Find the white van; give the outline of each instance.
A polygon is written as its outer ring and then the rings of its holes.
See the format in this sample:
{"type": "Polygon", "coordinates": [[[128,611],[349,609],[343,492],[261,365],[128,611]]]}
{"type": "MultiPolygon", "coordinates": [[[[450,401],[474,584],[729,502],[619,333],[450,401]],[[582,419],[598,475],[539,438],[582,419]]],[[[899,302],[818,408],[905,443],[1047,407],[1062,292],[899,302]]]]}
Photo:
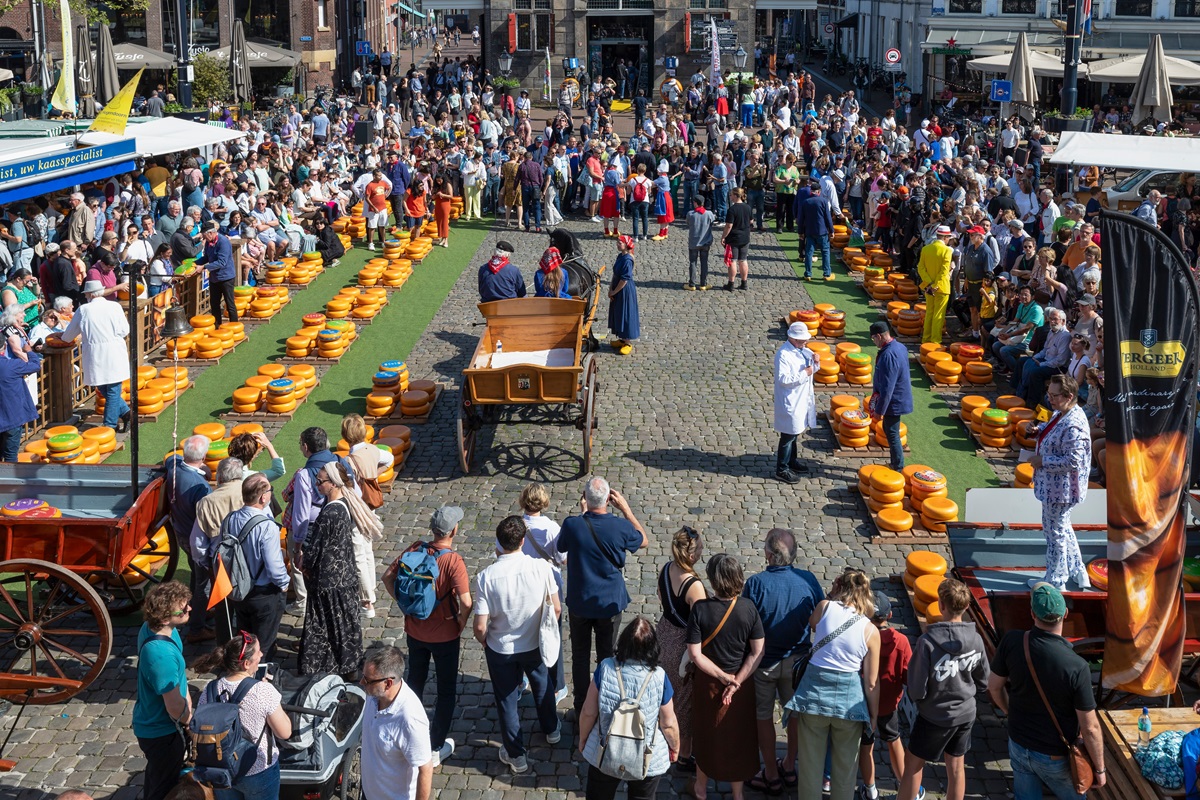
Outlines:
{"type": "Polygon", "coordinates": [[[1171,171],[1142,169],[1137,171],[1127,178],[1104,190],[1103,195],[1107,202],[1107,207],[1112,210],[1129,211],[1136,209],[1151,190],[1157,189],[1165,196],[1172,196],[1182,176],[1189,174],[1185,171],[1171,171]]]}

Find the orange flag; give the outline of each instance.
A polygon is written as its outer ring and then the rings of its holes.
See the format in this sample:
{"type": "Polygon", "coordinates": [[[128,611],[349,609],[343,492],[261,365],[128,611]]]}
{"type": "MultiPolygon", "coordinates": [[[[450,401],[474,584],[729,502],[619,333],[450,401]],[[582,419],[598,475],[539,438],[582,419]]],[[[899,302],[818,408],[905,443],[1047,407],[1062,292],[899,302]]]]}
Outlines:
{"type": "Polygon", "coordinates": [[[217,569],[209,599],[208,608],[210,610],[223,601],[232,592],[232,587],[226,570],[219,555],[217,558],[217,569]]]}

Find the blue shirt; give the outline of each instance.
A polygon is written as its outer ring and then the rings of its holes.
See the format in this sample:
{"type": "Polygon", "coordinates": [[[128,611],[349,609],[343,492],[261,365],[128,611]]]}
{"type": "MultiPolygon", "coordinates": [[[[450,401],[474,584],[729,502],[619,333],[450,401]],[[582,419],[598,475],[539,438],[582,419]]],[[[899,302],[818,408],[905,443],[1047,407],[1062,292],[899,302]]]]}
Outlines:
{"type": "Polygon", "coordinates": [[[222,281],[234,280],[237,276],[237,268],[233,261],[231,243],[226,236],[218,234],[214,242],[205,244],[201,258],[197,260],[197,264],[203,264],[210,273],[211,280],[222,281]]]}
{"type": "Polygon", "coordinates": [[[642,536],[628,520],[609,513],[599,514],[589,511],[583,515],[568,517],[562,524],[556,546],[559,552],[568,553],[566,601],[572,614],[589,619],[600,619],[612,617],[624,610],[630,602],[623,573],[626,554],[635,552],[642,546],[642,536]],[[591,521],[591,531],[587,523],[591,521]]]}
{"type": "Polygon", "coordinates": [[[808,623],[816,604],[824,598],[822,586],[811,572],[790,566],[769,566],[765,571],[751,576],[746,582],[742,595],[756,606],[763,624],[765,639],[763,666],[770,666],[794,654],[799,646],[809,638],[808,623]]]}
{"type": "Polygon", "coordinates": [[[165,462],[165,478],[170,516],[174,530],[178,532],[190,532],[195,524],[197,503],[211,492],[206,475],[196,468],[186,464],[181,456],[174,455],[165,462]]]}
{"type": "Polygon", "coordinates": [[[162,695],[173,690],[179,691],[181,697],[186,697],[187,681],[182,641],[177,630],[172,630],[169,642],[162,640],[148,641],[153,634],[145,622],[138,635],[138,649],[137,696],[132,716],[135,735],[140,738],[155,738],[168,736],[176,732],[176,725],[166,708],[162,695]]]}
{"type": "Polygon", "coordinates": [[[39,413],[33,402],[24,380],[26,375],[39,373],[43,357],[35,352],[29,352],[27,362],[15,357],[8,358],[0,357],[0,395],[6,399],[0,406],[0,430],[8,431],[38,419],[39,413]]]}
{"type": "MultiPolygon", "coordinates": [[[[534,274],[535,294],[536,297],[548,297],[549,295],[545,292],[544,287],[545,273],[540,269],[534,274]]],[[[565,299],[571,299],[571,295],[568,290],[569,284],[569,275],[565,270],[561,270],[562,274],[562,282],[557,297],[565,299]]]]}
{"type": "Polygon", "coordinates": [[[875,402],[875,412],[880,415],[900,415],[910,413],[914,410],[907,348],[896,339],[892,339],[876,356],[873,384],[876,395],[875,402]]]}
{"type": "Polygon", "coordinates": [[[526,285],[519,269],[510,262],[494,274],[486,263],[480,268],[478,276],[478,285],[481,302],[487,302],[504,299],[523,298],[527,295],[526,285]]]}
{"type": "Polygon", "coordinates": [[[820,237],[830,235],[833,231],[833,221],[829,200],[822,195],[809,196],[799,207],[797,225],[804,230],[806,236],[820,237]]]}
{"type": "Polygon", "coordinates": [[[229,515],[222,525],[222,533],[229,532],[236,536],[240,533],[244,525],[254,517],[257,521],[248,534],[242,548],[248,571],[255,579],[253,584],[257,587],[276,586],[285,591],[289,588],[290,578],[284,563],[280,546],[280,530],[274,519],[268,516],[266,511],[250,506],[244,506],[229,515]]]}

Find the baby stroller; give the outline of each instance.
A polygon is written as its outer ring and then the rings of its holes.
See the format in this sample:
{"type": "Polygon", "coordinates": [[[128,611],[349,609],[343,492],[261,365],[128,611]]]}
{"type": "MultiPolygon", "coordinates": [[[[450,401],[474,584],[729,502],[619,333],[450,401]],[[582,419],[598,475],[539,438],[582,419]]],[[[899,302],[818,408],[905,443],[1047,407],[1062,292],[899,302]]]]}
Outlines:
{"type": "Polygon", "coordinates": [[[282,707],[292,720],[293,734],[288,740],[279,742],[281,777],[280,800],[329,800],[335,796],[343,800],[358,800],[361,794],[360,765],[362,722],[366,694],[359,686],[346,683],[339,675],[323,674],[298,676],[285,672],[275,664],[265,664],[259,672],[269,678],[282,695],[282,707]]]}
{"type": "Polygon", "coordinates": [[[592,327],[596,316],[600,290],[600,278],[604,270],[603,265],[598,272],[593,270],[584,255],[579,241],[573,232],[560,227],[549,233],[550,245],[558,249],[563,259],[562,267],[568,277],[568,288],[572,296],[587,301],[587,310],[582,328],[588,350],[595,352],[599,347],[599,342],[592,332],[592,327]]]}

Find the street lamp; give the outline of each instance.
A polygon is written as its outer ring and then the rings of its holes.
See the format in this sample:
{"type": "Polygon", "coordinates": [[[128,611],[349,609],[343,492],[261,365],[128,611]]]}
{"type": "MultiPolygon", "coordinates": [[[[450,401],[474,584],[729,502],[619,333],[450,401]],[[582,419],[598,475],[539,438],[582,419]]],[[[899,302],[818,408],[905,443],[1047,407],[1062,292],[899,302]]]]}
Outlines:
{"type": "Polygon", "coordinates": [[[511,52],[507,51],[503,51],[498,59],[501,75],[506,78],[510,76],[512,68],[513,57],[511,52]]]}
{"type": "Polygon", "coordinates": [[[748,54],[746,50],[740,45],[734,53],[734,62],[739,71],[742,71],[746,65],[748,54]]]}

